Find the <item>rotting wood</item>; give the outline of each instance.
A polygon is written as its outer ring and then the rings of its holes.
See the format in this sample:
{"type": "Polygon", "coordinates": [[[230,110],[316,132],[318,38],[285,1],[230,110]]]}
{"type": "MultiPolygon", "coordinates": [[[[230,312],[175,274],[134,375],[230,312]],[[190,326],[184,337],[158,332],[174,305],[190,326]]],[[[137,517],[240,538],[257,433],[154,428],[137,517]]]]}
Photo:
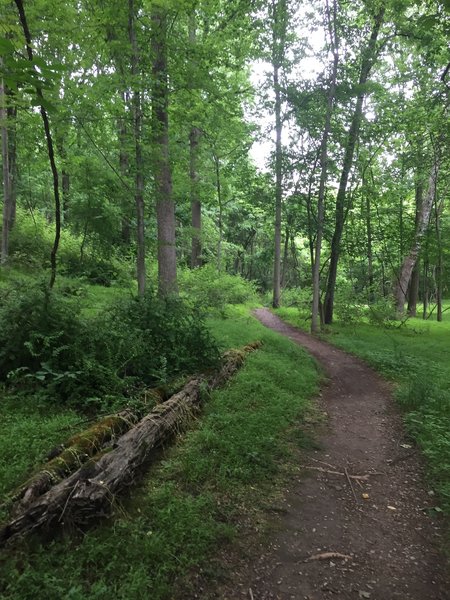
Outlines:
{"type": "MultiPolygon", "coordinates": [[[[85,430],[70,437],[67,441],[53,449],[47,456],[47,463],[15,492],[11,498],[14,503],[13,514],[19,514],[25,510],[39,497],[60,481],[76,471],[89,460],[99,454],[107,445],[111,445],[115,439],[121,436],[138,422],[149,408],[167,399],[170,394],[163,388],[154,388],[143,391],[142,396],[142,408],[126,409],[115,414],[108,415],[85,430]]],[[[179,382],[173,391],[177,391],[182,386],[179,382]]]]}
{"type": "Polygon", "coordinates": [[[109,513],[118,493],[133,483],[156,447],[160,446],[171,437],[186,427],[187,423],[201,410],[202,391],[211,391],[221,385],[237,371],[243,363],[246,355],[260,347],[260,341],[246,346],[241,350],[233,350],[225,353],[222,367],[218,373],[209,377],[202,376],[192,379],[177,393],[157,407],[117,440],[113,448],[103,454],[98,460],[92,459],[71,475],[40,496],[18,515],[0,530],[0,544],[4,545],[8,540],[29,534],[42,529],[49,530],[65,524],[84,524],[92,518],[105,516],[109,513]]]}

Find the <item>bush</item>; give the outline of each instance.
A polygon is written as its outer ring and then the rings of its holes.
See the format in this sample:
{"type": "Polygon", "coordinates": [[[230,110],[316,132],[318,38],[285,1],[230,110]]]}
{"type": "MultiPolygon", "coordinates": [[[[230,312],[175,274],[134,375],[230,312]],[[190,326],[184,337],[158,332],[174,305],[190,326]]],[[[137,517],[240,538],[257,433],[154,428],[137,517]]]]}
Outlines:
{"type": "Polygon", "coordinates": [[[177,297],[160,298],[150,292],[143,298],[135,298],[118,303],[100,319],[101,323],[100,328],[109,332],[107,347],[102,351],[108,353],[115,362],[120,376],[137,378],[147,384],[164,382],[181,374],[195,373],[216,365],[219,357],[217,345],[205,325],[202,312],[198,309],[191,308],[181,299],[177,297]]]}
{"type": "Polygon", "coordinates": [[[217,364],[219,353],[216,344],[205,325],[201,313],[191,308],[177,298],[160,299],[151,293],[144,298],[122,301],[92,319],[82,319],[78,300],[65,291],[51,290],[43,283],[27,289],[22,288],[1,290],[0,327],[0,380],[7,380],[25,390],[36,391],[43,388],[49,397],[85,409],[105,407],[105,397],[110,402],[142,385],[155,385],[172,379],[179,375],[202,371],[217,364]]]}
{"type": "Polygon", "coordinates": [[[218,311],[223,312],[228,304],[240,304],[248,302],[257,302],[257,296],[256,288],[254,284],[238,275],[231,275],[223,272],[219,274],[214,265],[207,265],[193,270],[185,270],[180,272],[179,277],[179,283],[181,294],[194,306],[203,309],[212,309],[218,311]]]}
{"type": "Polygon", "coordinates": [[[396,311],[394,305],[393,300],[389,298],[383,298],[368,306],[368,319],[371,324],[386,327],[392,327],[396,319],[396,311]]]}

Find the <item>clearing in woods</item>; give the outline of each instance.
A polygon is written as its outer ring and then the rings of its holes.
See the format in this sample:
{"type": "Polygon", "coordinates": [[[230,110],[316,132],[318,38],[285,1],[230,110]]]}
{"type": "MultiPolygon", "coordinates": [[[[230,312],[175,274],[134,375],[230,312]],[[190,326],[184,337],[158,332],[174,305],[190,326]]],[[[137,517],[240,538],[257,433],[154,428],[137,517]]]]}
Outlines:
{"type": "Polygon", "coordinates": [[[387,383],[362,361],[285,323],[266,309],[257,309],[254,314],[266,326],[290,338],[307,349],[322,365],[329,380],[323,391],[322,406],[328,416],[328,423],[318,440],[321,450],[313,450],[304,460],[309,473],[293,480],[284,497],[282,515],[270,541],[253,550],[245,562],[236,568],[233,584],[224,586],[214,597],[226,598],[318,600],[333,598],[383,600],[449,600],[450,585],[446,560],[439,548],[442,539],[439,526],[428,517],[427,508],[433,508],[433,498],[424,485],[422,469],[414,450],[405,442],[402,425],[387,383]]]}

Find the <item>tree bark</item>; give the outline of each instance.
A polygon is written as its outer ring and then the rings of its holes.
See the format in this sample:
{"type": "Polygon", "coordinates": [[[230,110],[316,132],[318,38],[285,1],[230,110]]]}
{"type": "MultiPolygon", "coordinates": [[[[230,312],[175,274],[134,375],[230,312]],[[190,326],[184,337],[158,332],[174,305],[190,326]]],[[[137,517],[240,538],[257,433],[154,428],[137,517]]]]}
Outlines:
{"type": "Polygon", "coordinates": [[[93,518],[106,515],[110,512],[112,503],[117,494],[133,483],[154,450],[185,427],[187,422],[201,409],[202,389],[212,390],[220,386],[235,374],[242,365],[247,354],[259,348],[261,344],[257,342],[239,350],[230,351],[224,355],[224,363],[219,372],[208,379],[202,377],[190,380],[181,391],[172,396],[168,401],[160,405],[119,438],[112,449],[99,457],[97,461],[89,463],[39,497],[24,511],[0,530],[0,544],[4,544],[13,537],[23,536],[44,528],[49,530],[67,523],[77,523],[82,524],[93,518]]]}
{"type": "Polygon", "coordinates": [[[377,39],[384,17],[385,9],[383,6],[374,18],[374,23],[369,41],[363,54],[358,86],[359,90],[348,136],[339,186],[336,201],[336,207],[335,228],[332,240],[330,263],[324,307],[324,319],[326,324],[331,324],[333,320],[335,287],[336,287],[337,269],[340,255],[341,243],[345,220],[346,196],[348,181],[353,162],[353,158],[361,124],[363,102],[366,94],[365,87],[377,54],[377,39]]]}
{"type": "MultiPolygon", "coordinates": [[[[409,286],[407,314],[412,317],[415,317],[417,313],[417,306],[419,291],[420,272],[419,259],[419,254],[418,256],[412,272],[409,286]]],[[[423,198],[423,184],[418,175],[416,183],[415,198],[415,230],[417,230],[419,226],[420,215],[423,198]]]]}
{"type": "Polygon", "coordinates": [[[189,141],[190,147],[190,179],[191,213],[192,235],[191,258],[191,268],[196,268],[202,266],[201,221],[201,203],[199,195],[198,182],[198,149],[200,137],[200,130],[194,126],[191,128],[189,141]]]}
{"type": "MultiPolygon", "coordinates": [[[[191,242],[191,259],[190,264],[192,269],[202,266],[201,221],[201,204],[199,192],[198,160],[199,156],[199,147],[201,132],[199,128],[194,124],[192,124],[189,137],[190,167],[190,190],[191,212],[192,239],[191,242]]],[[[197,40],[195,11],[193,11],[189,20],[189,44],[194,52],[197,40]]]]}
{"type": "Polygon", "coordinates": [[[273,287],[273,300],[272,304],[274,308],[280,307],[281,293],[281,237],[282,215],[282,127],[280,73],[285,51],[286,23],[286,0],[272,0],[272,56],[273,78],[275,97],[275,131],[276,135],[275,148],[275,213],[274,236],[274,264],[273,287]]]}
{"type": "MultiPolygon", "coordinates": [[[[8,139],[8,144],[9,152],[8,156],[9,174],[10,209],[9,222],[10,231],[13,228],[16,217],[17,175],[18,177],[17,162],[17,106],[7,106],[8,139]]],[[[6,96],[14,100],[12,92],[5,86],[6,96]]]]}
{"type": "Polygon", "coordinates": [[[216,153],[213,150],[213,159],[215,168],[216,184],[216,189],[218,204],[219,211],[218,222],[219,236],[217,252],[217,271],[221,273],[222,265],[222,254],[223,232],[223,205],[222,192],[220,172],[220,160],[216,153]]]}
{"type": "Polygon", "coordinates": [[[436,198],[435,209],[435,227],[436,235],[437,253],[436,276],[436,294],[437,316],[437,321],[442,323],[443,313],[443,249],[441,227],[441,221],[444,205],[444,201],[443,199],[438,203],[436,198]]]}
{"type": "Polygon", "coordinates": [[[158,239],[158,285],[159,293],[163,296],[177,291],[176,253],[175,238],[175,207],[172,195],[172,182],[169,155],[169,131],[168,108],[169,97],[168,82],[167,47],[167,14],[165,9],[155,4],[152,8],[152,41],[153,63],[152,69],[153,77],[152,110],[154,153],[154,170],[158,239]]]}
{"type": "Polygon", "coordinates": [[[5,88],[3,79],[0,79],[0,119],[1,141],[2,168],[3,182],[3,208],[2,229],[1,248],[0,263],[3,265],[7,263],[9,255],[9,240],[11,209],[11,192],[10,179],[9,156],[8,129],[8,125],[5,88]]]}
{"type": "MultiPolygon", "coordinates": [[[[36,84],[36,95],[40,103],[40,112],[44,127],[46,141],[49,160],[52,173],[55,208],[55,236],[50,256],[51,272],[49,287],[53,288],[56,278],[57,267],[56,260],[61,233],[61,203],[59,189],[59,178],[55,159],[53,139],[51,134],[50,125],[46,109],[43,107],[44,99],[41,87],[36,84]]],[[[26,17],[22,0],[14,0],[18,10],[21,26],[23,30],[26,43],[28,59],[33,63],[33,54],[31,36],[26,17]]]]}
{"type": "Polygon", "coordinates": [[[313,295],[312,308],[311,333],[317,333],[319,329],[320,278],[320,267],[324,220],[325,212],[325,199],[328,163],[328,140],[331,128],[331,121],[336,90],[336,83],[339,60],[339,43],[336,24],[337,16],[337,2],[334,0],[333,7],[333,24],[332,26],[329,6],[327,1],[327,10],[329,27],[333,57],[333,62],[331,80],[328,95],[324,131],[321,143],[320,156],[320,167],[321,171],[318,198],[318,207],[317,228],[313,267],[313,295]]]}
{"type": "Polygon", "coordinates": [[[145,216],[144,193],[144,182],[142,148],[142,100],[139,82],[136,80],[139,74],[139,54],[136,37],[135,22],[136,18],[135,11],[134,0],[129,0],[128,30],[131,49],[131,71],[133,78],[132,109],[133,117],[133,130],[135,146],[135,197],[137,228],[136,234],[137,240],[137,271],[138,295],[142,297],[145,293],[146,283],[145,248],[145,216]]]}
{"type": "Polygon", "coordinates": [[[408,255],[404,258],[395,288],[395,299],[397,315],[401,318],[404,313],[404,308],[408,286],[410,282],[411,275],[417,260],[420,250],[423,236],[429,224],[431,211],[435,197],[437,180],[439,169],[438,157],[435,155],[429,178],[427,192],[420,211],[418,227],[416,229],[413,243],[408,255]]]}

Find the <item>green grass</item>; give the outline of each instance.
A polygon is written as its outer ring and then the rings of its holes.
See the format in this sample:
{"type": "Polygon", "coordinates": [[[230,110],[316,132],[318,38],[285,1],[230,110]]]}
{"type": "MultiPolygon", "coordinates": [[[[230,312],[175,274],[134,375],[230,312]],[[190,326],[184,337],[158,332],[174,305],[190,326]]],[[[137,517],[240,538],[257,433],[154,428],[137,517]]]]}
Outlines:
{"type": "MultiPolygon", "coordinates": [[[[236,535],[237,515],[249,515],[259,505],[275,494],[284,467],[292,456],[292,430],[312,408],[309,399],[316,392],[319,376],[313,361],[297,345],[264,328],[242,308],[229,309],[227,319],[211,319],[209,323],[223,348],[238,346],[257,339],[264,341],[263,348],[249,356],[244,367],[226,387],[213,393],[206,404],[203,416],[165,456],[163,462],[153,467],[125,507],[116,511],[115,519],[74,539],[56,540],[46,547],[32,541],[15,550],[0,555],[2,578],[0,586],[0,596],[5,599],[86,600],[134,599],[149,598],[160,600],[171,598],[177,586],[187,589],[190,573],[201,567],[208,571],[216,549],[236,535]]],[[[30,441],[18,435],[16,445],[22,444],[24,454],[30,441]]],[[[300,447],[304,440],[297,435],[300,447]]]]}
{"type": "MultiPolygon", "coordinates": [[[[441,509],[450,515],[450,310],[444,314],[444,320],[440,323],[430,320],[410,319],[400,327],[393,326],[386,328],[361,321],[345,326],[336,322],[328,331],[324,339],[364,359],[385,376],[396,383],[396,396],[404,412],[406,426],[419,445],[427,460],[430,482],[439,493],[441,509]]],[[[310,324],[300,317],[297,310],[288,308],[277,311],[281,317],[299,327],[307,328],[310,324]]]]}

